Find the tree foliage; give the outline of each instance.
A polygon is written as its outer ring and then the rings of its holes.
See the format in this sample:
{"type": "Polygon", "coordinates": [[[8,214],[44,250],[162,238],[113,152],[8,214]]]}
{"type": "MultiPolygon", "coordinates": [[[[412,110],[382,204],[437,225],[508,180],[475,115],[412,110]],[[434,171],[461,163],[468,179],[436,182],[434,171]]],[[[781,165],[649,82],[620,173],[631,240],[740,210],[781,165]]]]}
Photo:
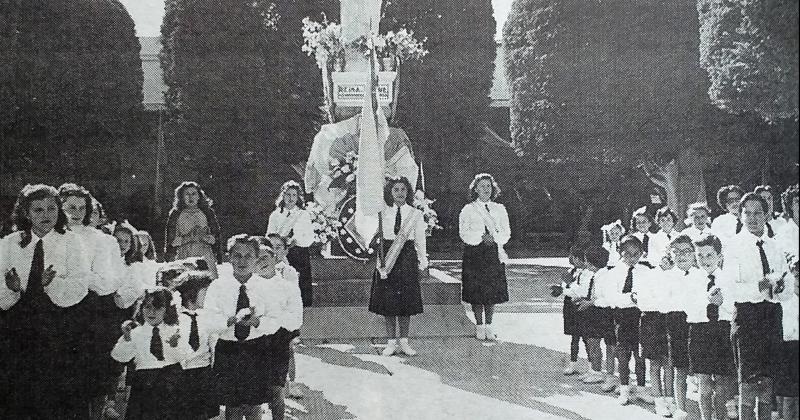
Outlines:
{"type": "Polygon", "coordinates": [[[301,18],[307,15],[319,15],[318,2],[230,0],[211,2],[199,0],[171,0],[166,3],[166,11],[162,29],[162,50],[161,63],[167,88],[166,103],[169,116],[167,146],[169,159],[166,180],[172,186],[185,179],[195,179],[205,186],[216,201],[225,233],[261,231],[264,217],[268,213],[272,196],[287,178],[297,176],[289,165],[305,158],[319,123],[319,107],[322,95],[320,76],[312,60],[305,56],[299,48],[302,43],[301,18]]]}
{"type": "Polygon", "coordinates": [[[704,169],[710,164],[762,167],[767,137],[774,135],[763,124],[750,118],[732,118],[709,103],[707,98],[708,80],[699,64],[698,33],[700,25],[695,7],[680,2],[638,1],[627,0],[609,3],[596,0],[516,0],[504,28],[507,73],[512,91],[511,112],[511,133],[516,147],[540,167],[572,167],[571,176],[554,178],[556,182],[585,191],[592,189],[610,190],[610,183],[631,168],[642,168],[654,184],[664,187],[671,206],[682,213],[687,203],[704,199],[704,169]],[[716,158],[724,153],[728,158],[723,163],[716,158]]]}
{"type": "Polygon", "coordinates": [[[711,101],[720,108],[733,113],[754,112],[767,121],[798,117],[798,23],[798,0],[698,0],[697,7],[700,17],[700,63],[707,72],[711,83],[708,92],[711,101]]]}
{"type": "Polygon", "coordinates": [[[33,168],[45,169],[38,175],[91,181],[99,177],[118,176],[114,169],[97,165],[98,151],[105,153],[105,157],[113,156],[114,143],[119,140],[135,138],[139,127],[142,97],[142,73],[139,42],[135,35],[133,20],[118,0],[57,0],[42,2],[7,0],[0,9],[0,47],[4,58],[0,74],[0,128],[5,145],[4,162],[14,170],[33,168]]]}
{"type": "Polygon", "coordinates": [[[398,125],[406,130],[414,145],[417,157],[423,159],[429,186],[436,190],[446,188],[449,169],[448,161],[470,150],[475,150],[475,143],[482,135],[490,100],[488,95],[492,82],[496,52],[495,25],[491,0],[387,0],[384,5],[381,33],[405,27],[414,31],[415,37],[426,40],[424,45],[430,52],[421,61],[405,63],[400,70],[400,88],[398,110],[398,125]]]}

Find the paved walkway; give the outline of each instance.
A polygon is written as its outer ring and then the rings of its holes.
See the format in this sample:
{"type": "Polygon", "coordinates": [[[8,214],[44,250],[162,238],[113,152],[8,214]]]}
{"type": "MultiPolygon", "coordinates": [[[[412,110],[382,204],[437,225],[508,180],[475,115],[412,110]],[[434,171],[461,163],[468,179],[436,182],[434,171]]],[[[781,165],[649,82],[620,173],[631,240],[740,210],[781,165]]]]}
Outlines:
{"type": "MultiPolygon", "coordinates": [[[[383,344],[365,340],[330,343],[305,343],[298,349],[297,360],[298,381],[306,393],[303,399],[287,401],[287,418],[323,420],[355,419],[368,420],[460,420],[483,419],[512,420],[584,419],[613,420],[621,419],[636,420],[658,419],[651,406],[638,405],[618,406],[614,395],[603,393],[597,385],[583,385],[575,376],[565,377],[561,372],[568,354],[568,339],[562,334],[561,301],[549,296],[549,285],[559,281],[564,259],[536,259],[523,261],[513,261],[508,265],[510,302],[499,306],[494,323],[500,339],[497,343],[480,342],[472,338],[437,338],[412,340],[412,344],[419,353],[416,357],[380,357],[383,344]]],[[[459,278],[460,263],[453,261],[438,261],[435,266],[459,278]]],[[[697,418],[696,404],[692,403],[692,418],[697,418]]],[[[587,369],[587,362],[582,359],[583,369],[587,369]]]]}

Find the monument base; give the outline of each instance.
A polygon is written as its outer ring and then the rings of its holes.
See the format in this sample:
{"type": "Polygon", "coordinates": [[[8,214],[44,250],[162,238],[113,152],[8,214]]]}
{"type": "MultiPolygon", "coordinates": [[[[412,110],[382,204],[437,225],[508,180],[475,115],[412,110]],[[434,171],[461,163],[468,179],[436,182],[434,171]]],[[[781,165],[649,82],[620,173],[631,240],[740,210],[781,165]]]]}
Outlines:
{"type": "MultiPolygon", "coordinates": [[[[384,318],[368,311],[369,300],[372,280],[371,275],[374,262],[360,262],[345,258],[316,258],[312,260],[314,305],[304,309],[304,320],[301,337],[312,339],[337,339],[386,338],[384,318]]],[[[474,336],[475,325],[467,316],[467,310],[461,301],[461,282],[440,270],[430,269],[430,276],[420,279],[424,313],[412,317],[409,336],[417,337],[474,336]]]]}

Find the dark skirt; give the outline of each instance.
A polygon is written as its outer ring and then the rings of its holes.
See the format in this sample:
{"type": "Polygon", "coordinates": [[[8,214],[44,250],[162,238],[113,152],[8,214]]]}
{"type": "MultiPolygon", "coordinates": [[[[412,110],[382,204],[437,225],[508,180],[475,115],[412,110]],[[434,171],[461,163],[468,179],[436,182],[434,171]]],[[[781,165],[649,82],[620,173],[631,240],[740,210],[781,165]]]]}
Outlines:
{"type": "Polygon", "coordinates": [[[639,321],[641,312],[638,308],[634,307],[628,308],[614,308],[614,319],[617,345],[622,348],[632,351],[638,351],[639,341],[639,321]]]}
{"type": "Polygon", "coordinates": [[[782,309],[779,303],[764,302],[754,303],[736,303],[736,318],[734,322],[734,349],[736,358],[738,378],[739,382],[755,382],[760,377],[774,377],[779,367],[782,354],[782,309]]]}
{"type": "Polygon", "coordinates": [[[563,312],[563,331],[565,335],[578,335],[579,333],[577,314],[576,306],[573,303],[571,298],[565,295],[564,300],[562,314],[563,312]]]}
{"type": "Polygon", "coordinates": [[[781,364],[775,377],[775,395],[783,397],[793,397],[797,398],[800,394],[798,388],[798,380],[800,377],[800,370],[798,367],[798,359],[800,356],[798,353],[798,340],[792,341],[784,341],[782,344],[782,353],[781,364]]]}
{"type": "Polygon", "coordinates": [[[211,418],[218,416],[220,412],[219,406],[213,397],[212,384],[213,372],[211,366],[198,368],[181,370],[178,393],[178,400],[181,408],[181,412],[184,417],[188,419],[211,418]]]}
{"type": "Polygon", "coordinates": [[[607,345],[610,339],[612,344],[616,344],[614,328],[613,311],[611,308],[604,308],[591,306],[581,311],[575,311],[576,323],[578,327],[579,334],[583,337],[588,338],[599,338],[606,339],[607,345]]]}
{"type": "Polygon", "coordinates": [[[90,346],[84,354],[82,370],[87,382],[86,392],[93,397],[98,397],[114,394],[116,384],[123,369],[124,365],[114,360],[110,354],[120,335],[120,326],[126,318],[126,313],[117,307],[114,301],[114,294],[99,296],[90,291],[86,303],[88,319],[87,325],[91,332],[90,346]]]}
{"type": "Polygon", "coordinates": [[[462,262],[462,300],[470,304],[487,305],[492,305],[507,302],[509,299],[505,266],[499,259],[498,252],[498,245],[482,243],[476,246],[465,245],[462,262]]]}
{"type": "Polygon", "coordinates": [[[268,385],[284,386],[288,370],[289,350],[289,343],[286,335],[276,333],[269,336],[265,336],[241,342],[224,340],[218,340],[215,351],[215,361],[213,369],[214,399],[217,404],[232,407],[243,405],[258,405],[268,402],[270,396],[268,385]]]}
{"type": "Polygon", "coordinates": [[[689,336],[689,326],[687,322],[687,315],[683,312],[671,312],[666,314],[667,335],[669,344],[669,356],[672,363],[675,368],[689,368],[688,342],[689,336]]]}
{"type": "Polygon", "coordinates": [[[290,265],[298,272],[299,284],[303,305],[304,307],[308,307],[312,306],[313,300],[313,296],[312,275],[309,248],[303,247],[295,246],[290,248],[287,255],[287,259],[290,265]]]}
{"type": "MultiPolygon", "coordinates": [[[[419,268],[417,256],[413,241],[406,241],[392,270],[386,279],[382,279],[376,269],[373,275],[369,307],[369,311],[379,315],[388,316],[410,316],[422,313],[423,309],[419,276],[419,268]]],[[[384,252],[387,252],[393,241],[384,241],[384,252]]]]}
{"type": "Polygon", "coordinates": [[[654,360],[661,359],[668,356],[669,350],[668,344],[665,313],[646,311],[641,314],[639,330],[642,355],[644,358],[654,360]]]}
{"type": "Polygon", "coordinates": [[[688,347],[689,351],[690,373],[695,374],[722,375],[734,375],[734,357],[732,344],[730,340],[730,322],[726,321],[691,323],[689,329],[689,336],[688,347]]]}
{"type": "Polygon", "coordinates": [[[7,311],[1,311],[0,330],[0,356],[3,360],[0,374],[1,414],[11,413],[5,418],[78,418],[88,410],[88,401],[82,393],[84,383],[78,368],[87,341],[81,331],[81,321],[85,319],[80,304],[67,308],[55,306],[46,296],[28,297],[24,296],[7,311]]]}
{"type": "Polygon", "coordinates": [[[129,420],[150,420],[187,418],[182,415],[179,400],[182,370],[178,363],[159,369],[147,369],[137,370],[131,388],[130,397],[128,401],[125,418],[129,420]]]}

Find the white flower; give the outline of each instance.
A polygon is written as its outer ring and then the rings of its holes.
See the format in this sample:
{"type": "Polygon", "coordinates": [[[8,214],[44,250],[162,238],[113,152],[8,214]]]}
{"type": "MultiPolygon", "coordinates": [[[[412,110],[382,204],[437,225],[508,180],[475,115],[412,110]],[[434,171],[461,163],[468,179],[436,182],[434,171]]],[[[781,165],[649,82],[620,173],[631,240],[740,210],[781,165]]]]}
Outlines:
{"type": "Polygon", "coordinates": [[[349,184],[349,182],[353,182],[355,180],[356,176],[354,173],[350,173],[352,174],[347,175],[346,180],[349,184]]]}

